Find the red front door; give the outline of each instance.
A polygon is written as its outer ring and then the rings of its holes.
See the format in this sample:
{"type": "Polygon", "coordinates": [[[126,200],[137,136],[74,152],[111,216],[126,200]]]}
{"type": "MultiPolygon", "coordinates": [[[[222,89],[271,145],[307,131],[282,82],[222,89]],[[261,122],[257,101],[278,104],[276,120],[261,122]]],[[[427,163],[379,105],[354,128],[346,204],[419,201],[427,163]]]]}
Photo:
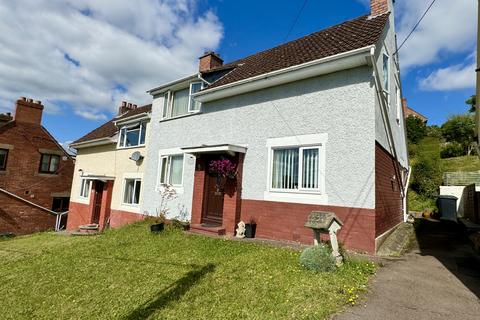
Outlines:
{"type": "Polygon", "coordinates": [[[224,194],[223,190],[218,190],[217,185],[217,180],[216,175],[208,173],[206,175],[205,188],[206,192],[205,199],[205,203],[203,215],[202,223],[206,223],[215,224],[221,225],[223,216],[224,194]]]}
{"type": "Polygon", "coordinates": [[[100,218],[102,199],[103,191],[104,187],[104,183],[102,181],[96,180],[94,184],[94,189],[95,191],[93,208],[92,219],[92,223],[99,224],[100,222],[100,218]]]}

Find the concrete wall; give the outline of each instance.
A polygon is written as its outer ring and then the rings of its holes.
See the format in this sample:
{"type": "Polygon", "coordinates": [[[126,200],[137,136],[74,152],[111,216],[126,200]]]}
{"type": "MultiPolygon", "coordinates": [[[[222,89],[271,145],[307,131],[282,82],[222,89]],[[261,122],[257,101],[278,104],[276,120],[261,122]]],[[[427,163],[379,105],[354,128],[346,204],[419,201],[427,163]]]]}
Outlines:
{"type": "MultiPolygon", "coordinates": [[[[454,196],[458,198],[457,203],[457,216],[460,217],[464,217],[465,211],[464,213],[465,207],[466,195],[464,191],[465,187],[466,186],[440,186],[440,195],[449,195],[454,196]]],[[[480,186],[476,186],[476,191],[480,193],[480,186]]]]}
{"type": "MultiPolygon", "coordinates": [[[[71,201],[77,203],[88,204],[90,200],[80,197],[81,179],[79,170],[82,169],[84,175],[102,175],[115,177],[113,188],[111,207],[112,210],[118,210],[136,213],[141,213],[140,206],[131,206],[122,204],[123,191],[125,178],[142,178],[142,190],[143,188],[143,174],[146,162],[146,158],[138,164],[129,158],[133,152],[139,151],[145,158],[148,152],[147,146],[123,149],[117,149],[116,144],[111,144],[79,149],[77,154],[71,195],[72,193],[71,201]]],[[[149,140],[150,122],[147,126],[146,138],[147,144],[149,140]]],[[[143,200],[141,196],[140,204],[143,200]]]]}
{"type": "MultiPolygon", "coordinates": [[[[366,66],[349,70],[207,103],[202,106],[202,113],[160,122],[160,114],[163,103],[163,97],[156,97],[153,102],[151,128],[154,137],[160,137],[149,141],[149,160],[145,171],[149,173],[145,178],[142,211],[154,212],[159,204],[159,194],[155,190],[157,176],[159,152],[166,149],[175,149],[180,152],[179,148],[213,144],[229,144],[242,145],[248,148],[245,157],[243,172],[242,199],[265,200],[268,167],[266,141],[270,138],[299,136],[309,134],[326,134],[328,140],[325,145],[326,157],[325,200],[321,204],[347,207],[374,208],[375,204],[374,170],[375,152],[375,112],[373,79],[371,69],[366,66]]],[[[181,212],[190,213],[192,199],[195,158],[186,154],[184,166],[184,181],[177,200],[171,203],[171,216],[176,216],[181,212]]]]}

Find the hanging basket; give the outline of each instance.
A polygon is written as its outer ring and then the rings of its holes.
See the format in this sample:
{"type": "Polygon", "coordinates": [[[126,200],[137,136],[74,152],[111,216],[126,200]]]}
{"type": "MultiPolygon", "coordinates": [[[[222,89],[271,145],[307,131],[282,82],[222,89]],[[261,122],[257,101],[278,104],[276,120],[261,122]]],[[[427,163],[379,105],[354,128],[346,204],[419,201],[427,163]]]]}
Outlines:
{"type": "Polygon", "coordinates": [[[235,164],[231,160],[227,159],[221,159],[215,160],[210,161],[209,166],[209,172],[216,175],[216,187],[217,189],[216,193],[223,193],[226,185],[227,179],[235,179],[237,173],[237,169],[235,164]]]}

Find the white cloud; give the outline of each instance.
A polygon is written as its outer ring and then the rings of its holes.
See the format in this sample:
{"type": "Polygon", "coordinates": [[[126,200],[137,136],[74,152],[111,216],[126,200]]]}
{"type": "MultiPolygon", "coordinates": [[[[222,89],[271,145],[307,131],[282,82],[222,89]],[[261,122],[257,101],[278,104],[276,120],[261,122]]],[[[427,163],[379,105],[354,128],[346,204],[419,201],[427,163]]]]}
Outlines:
{"type": "Polygon", "coordinates": [[[459,64],[439,69],[430,74],[427,78],[421,80],[420,85],[421,89],[429,91],[444,91],[462,89],[474,88],[476,77],[475,72],[476,66],[475,62],[467,65],[459,64]]]}
{"type": "Polygon", "coordinates": [[[106,119],[106,114],[115,112],[120,100],[129,100],[138,104],[146,103],[150,100],[145,91],[159,84],[194,72],[197,68],[197,57],[207,49],[215,49],[220,42],[223,32],[221,24],[212,12],[198,13],[195,0],[120,0],[20,0],[16,1],[1,1],[0,7],[0,102],[12,102],[20,96],[26,96],[45,101],[46,112],[57,113],[67,105],[73,106],[75,114],[88,119],[106,119]]]}
{"type": "MultiPolygon", "coordinates": [[[[400,60],[401,66],[404,71],[414,67],[423,66],[440,62],[450,55],[457,54],[469,53],[473,50],[476,43],[476,29],[477,1],[467,0],[445,1],[437,0],[418,27],[413,33],[400,51],[400,60]]],[[[405,0],[403,1],[397,1],[395,6],[396,14],[396,25],[399,45],[405,38],[431,2],[431,0],[405,0]]]]}

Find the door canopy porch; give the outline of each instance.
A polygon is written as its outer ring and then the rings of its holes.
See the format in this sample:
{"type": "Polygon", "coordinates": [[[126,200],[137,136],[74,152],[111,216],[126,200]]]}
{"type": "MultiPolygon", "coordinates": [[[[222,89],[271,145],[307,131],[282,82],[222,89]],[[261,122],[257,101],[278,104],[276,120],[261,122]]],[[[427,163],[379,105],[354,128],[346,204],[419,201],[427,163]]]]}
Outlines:
{"type": "Polygon", "coordinates": [[[217,145],[204,145],[193,147],[188,147],[180,148],[187,153],[192,154],[196,156],[204,154],[220,154],[225,153],[233,156],[237,153],[241,153],[243,154],[247,152],[247,148],[243,146],[227,144],[219,144],[217,145]]]}

